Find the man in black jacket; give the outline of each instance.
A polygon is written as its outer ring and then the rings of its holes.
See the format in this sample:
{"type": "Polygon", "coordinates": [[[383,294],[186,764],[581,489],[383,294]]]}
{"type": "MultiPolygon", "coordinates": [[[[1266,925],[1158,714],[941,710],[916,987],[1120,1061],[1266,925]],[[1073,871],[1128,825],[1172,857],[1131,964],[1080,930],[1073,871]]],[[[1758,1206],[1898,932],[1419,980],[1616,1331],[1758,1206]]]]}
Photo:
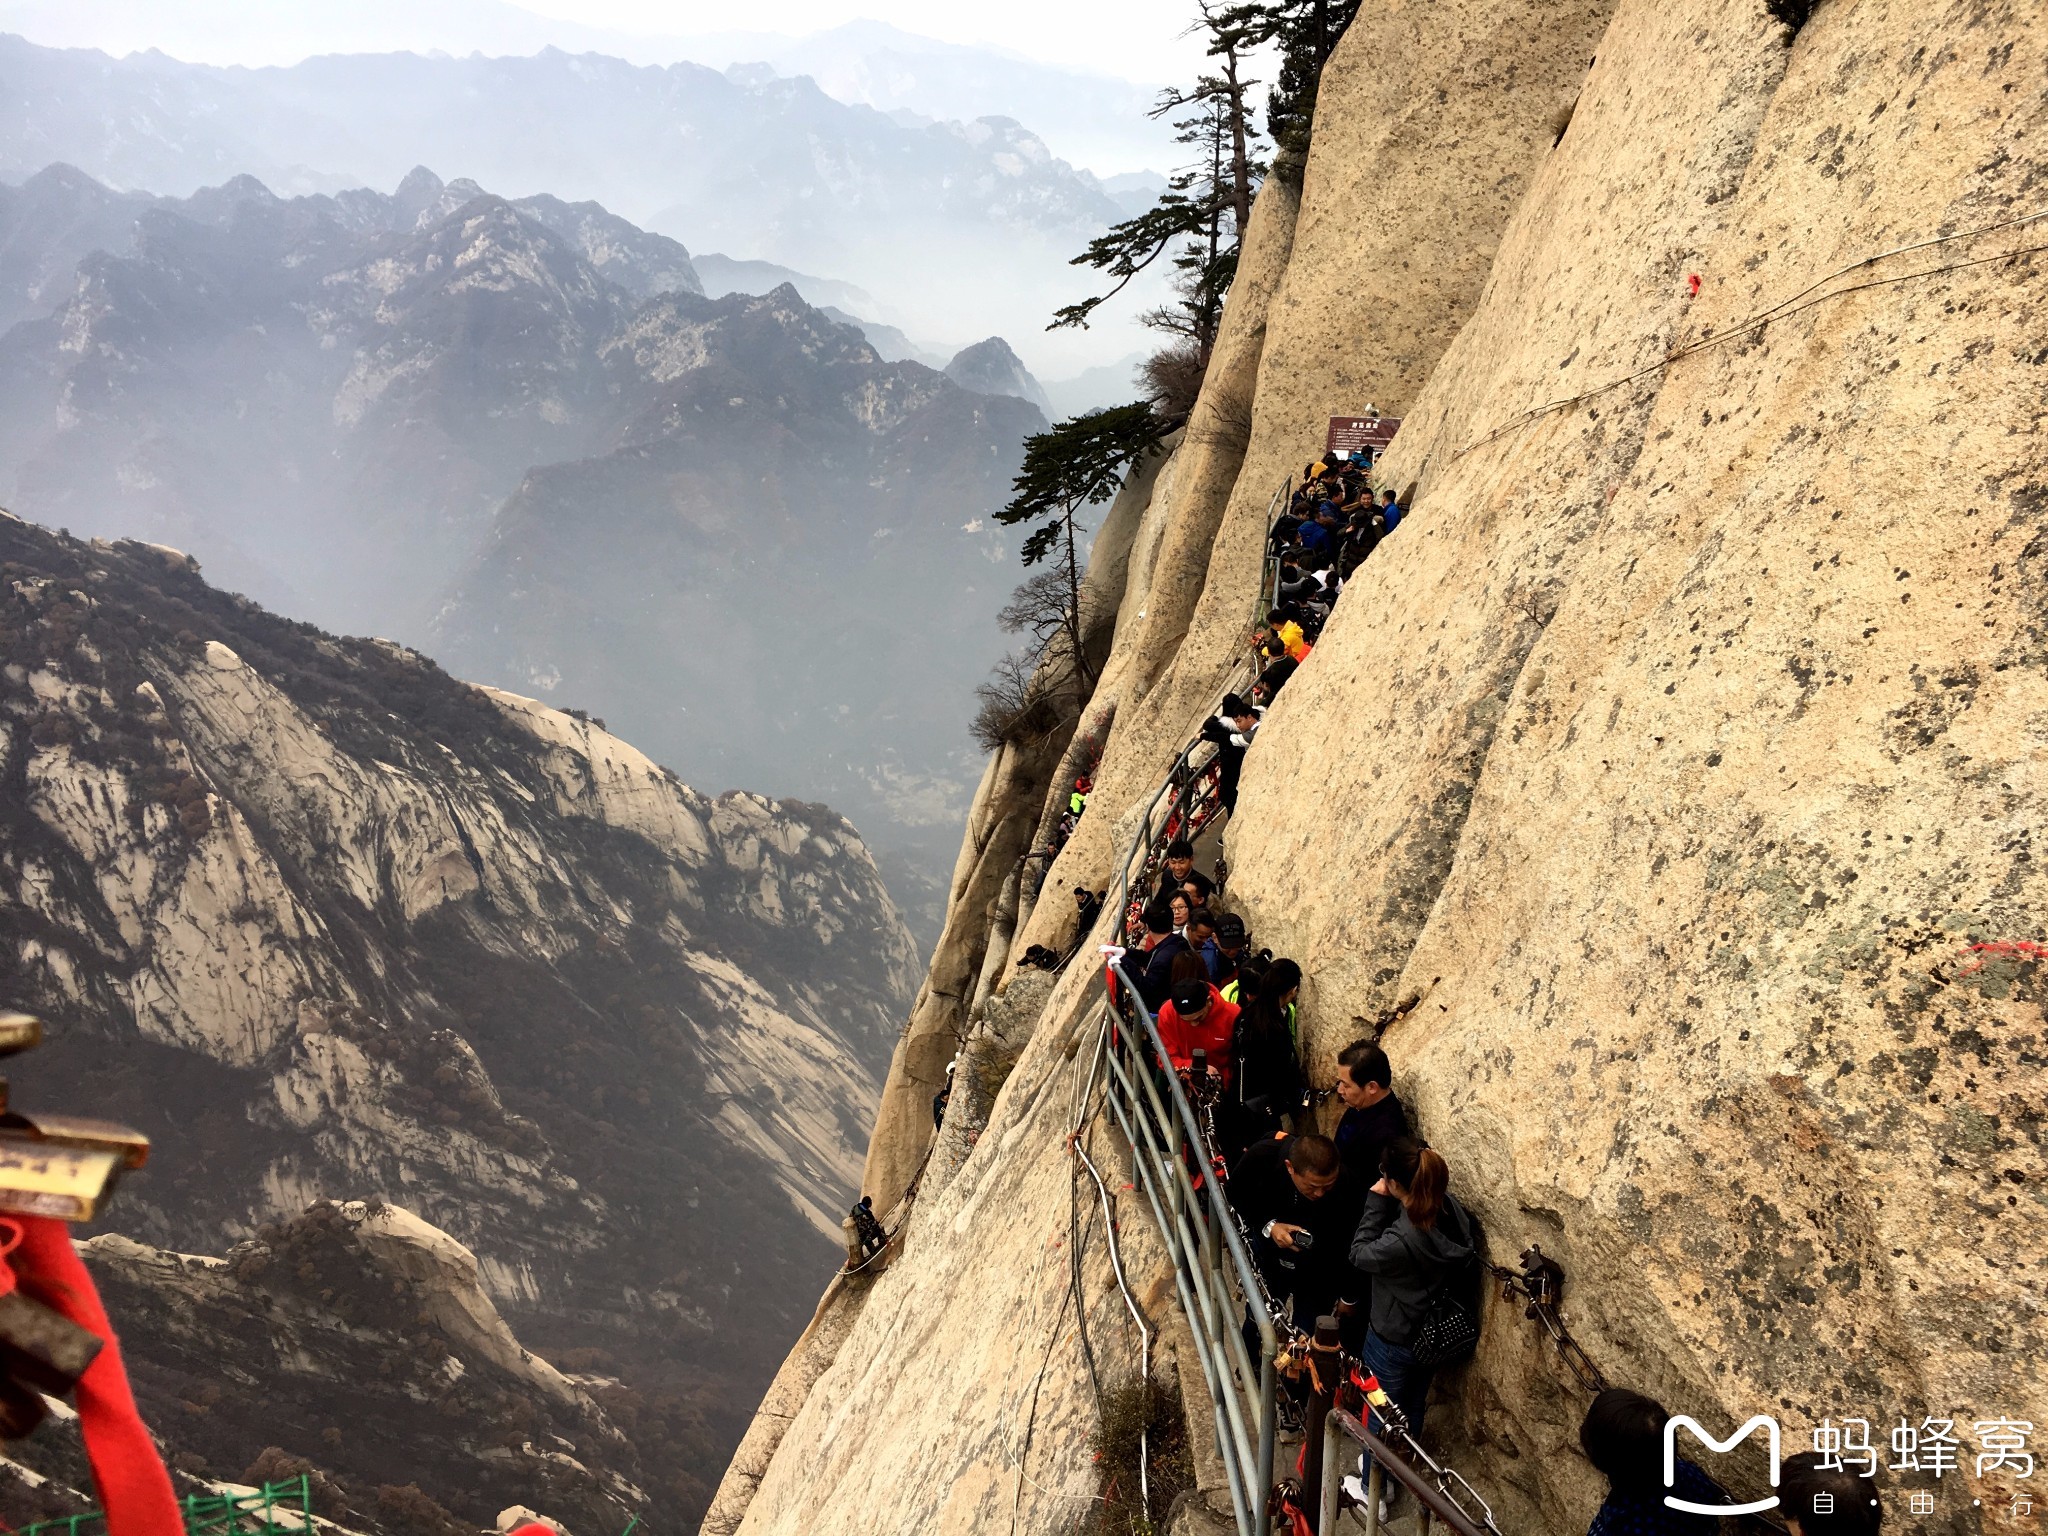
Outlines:
{"type": "Polygon", "coordinates": [[[1171,998],[1173,962],[1178,956],[1189,952],[1189,945],[1183,936],[1175,931],[1171,913],[1164,903],[1154,903],[1145,910],[1147,955],[1143,974],[1135,978],[1137,988],[1147,1007],[1155,1014],[1171,998]]]}
{"type": "Polygon", "coordinates": [[[1237,695],[1227,694],[1217,715],[1204,723],[1200,736],[1217,744],[1218,750],[1215,760],[1219,770],[1219,802],[1226,815],[1234,812],[1245,753],[1258,728],[1263,712],[1237,695]]]}
{"type": "Polygon", "coordinates": [[[1195,855],[1192,843],[1184,839],[1177,839],[1168,844],[1157,886],[1152,899],[1162,905],[1168,903],[1173,895],[1184,893],[1186,883],[1191,879],[1201,880],[1206,890],[1209,883],[1194,870],[1195,855]]]}
{"type": "Polygon", "coordinates": [[[1381,1155],[1388,1144],[1410,1132],[1403,1107],[1391,1088],[1391,1067],[1383,1049],[1361,1038],[1339,1052],[1335,1091],[1346,1107],[1333,1135],[1345,1168],[1362,1188],[1369,1188],[1381,1176],[1381,1155]]]}
{"type": "MultiPolygon", "coordinates": [[[[1366,1186],[1353,1179],[1341,1164],[1334,1143],[1318,1134],[1261,1140],[1244,1152],[1231,1176],[1227,1193],[1251,1236],[1253,1257],[1275,1302],[1291,1301],[1294,1324],[1311,1333],[1320,1315],[1348,1317],[1363,1294],[1362,1278],[1349,1264],[1348,1250],[1362,1213],[1366,1186]]],[[[1254,1356],[1258,1354],[1255,1329],[1247,1318],[1246,1337],[1254,1356]]]]}

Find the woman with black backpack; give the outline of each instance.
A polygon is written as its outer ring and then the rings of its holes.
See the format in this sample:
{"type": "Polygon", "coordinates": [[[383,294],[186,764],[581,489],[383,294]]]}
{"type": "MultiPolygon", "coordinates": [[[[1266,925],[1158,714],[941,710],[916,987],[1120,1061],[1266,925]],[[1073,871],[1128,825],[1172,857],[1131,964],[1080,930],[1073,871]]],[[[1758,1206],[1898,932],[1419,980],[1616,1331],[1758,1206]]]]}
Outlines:
{"type": "MultiPolygon", "coordinates": [[[[1434,1369],[1467,1357],[1476,1343],[1480,1237],[1477,1223],[1448,1191],[1448,1168],[1442,1156],[1413,1138],[1403,1137],[1388,1144],[1381,1159],[1382,1177],[1372,1186],[1350,1250],[1352,1265],[1372,1278],[1369,1325],[1361,1357],[1418,1438],[1434,1369]]],[[[1377,1434],[1386,1432],[1376,1411],[1369,1425],[1377,1434]]],[[[1368,1466],[1361,1460],[1361,1480],[1368,1466]]]]}

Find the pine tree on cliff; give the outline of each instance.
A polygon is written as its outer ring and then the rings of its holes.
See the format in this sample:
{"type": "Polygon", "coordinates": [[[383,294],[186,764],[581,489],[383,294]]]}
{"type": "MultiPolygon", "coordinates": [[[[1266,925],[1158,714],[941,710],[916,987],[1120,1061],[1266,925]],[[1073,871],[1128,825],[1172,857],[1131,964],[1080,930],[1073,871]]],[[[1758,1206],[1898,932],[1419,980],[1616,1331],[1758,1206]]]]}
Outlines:
{"type": "Polygon", "coordinates": [[[1095,681],[1084,646],[1079,512],[1114,495],[1128,466],[1159,443],[1163,427],[1146,402],[1141,402],[1092,412],[1068,420],[1025,440],[1022,467],[1013,484],[1013,499],[995,517],[1006,526],[1037,522],[1020,551],[1027,568],[1056,555],[1055,569],[1019,588],[1010,609],[1005,610],[1005,626],[1016,630],[1031,628],[1038,632],[1041,653],[1056,635],[1063,637],[1073,670],[1085,693],[1095,681]]]}
{"type": "MultiPolygon", "coordinates": [[[[1185,354],[1197,386],[1212,350],[1225,296],[1233,278],[1256,187],[1266,168],[1255,152],[1258,131],[1251,121],[1250,89],[1260,83],[1243,75],[1245,55],[1271,35],[1273,24],[1261,6],[1216,7],[1204,0],[1197,28],[1208,35],[1208,54],[1218,65],[1187,88],[1164,91],[1151,114],[1156,117],[1193,107],[1192,115],[1174,120],[1177,142],[1196,147],[1198,160],[1176,172],[1154,207],[1103,232],[1072,263],[1095,268],[1116,280],[1107,292],[1058,309],[1049,328],[1086,327],[1093,312],[1171,252],[1177,303],[1146,312],[1142,323],[1178,338],[1176,350],[1185,354]]],[[[1181,415],[1191,399],[1168,398],[1167,415],[1181,415]]],[[[1191,391],[1170,388],[1159,392],[1173,398],[1191,391]]]]}
{"type": "Polygon", "coordinates": [[[1267,130],[1276,148],[1287,152],[1281,163],[1293,166],[1296,177],[1307,152],[1322,71],[1337,43],[1357,14],[1360,0],[1273,0],[1269,3],[1241,5],[1234,12],[1254,46],[1275,41],[1280,49],[1280,67],[1267,103],[1267,130]]]}

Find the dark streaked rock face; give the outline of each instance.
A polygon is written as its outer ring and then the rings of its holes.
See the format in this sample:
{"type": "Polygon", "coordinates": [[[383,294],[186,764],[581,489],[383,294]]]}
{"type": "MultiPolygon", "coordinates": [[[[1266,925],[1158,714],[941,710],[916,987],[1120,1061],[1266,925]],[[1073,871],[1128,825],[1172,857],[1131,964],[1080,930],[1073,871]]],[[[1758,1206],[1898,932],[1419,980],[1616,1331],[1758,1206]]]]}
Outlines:
{"type": "MultiPolygon", "coordinates": [[[[658,1498],[692,1507],[836,1256],[837,1219],[859,1174],[858,1148],[914,969],[914,950],[853,827],[822,807],[740,794],[707,799],[594,722],[452,679],[424,657],[385,641],[340,641],[210,588],[178,552],[133,543],[91,546],[6,518],[0,524],[0,764],[10,787],[0,828],[0,995],[47,1018],[53,1039],[11,1067],[18,1101],[129,1120],[156,1138],[157,1156],[116,1197],[110,1230],[172,1250],[219,1254],[323,1198],[396,1200],[476,1253],[477,1281],[527,1347],[655,1402],[638,1475],[658,1498]]],[[[218,1355],[253,1376],[237,1390],[297,1402],[314,1388],[267,1375],[263,1348],[223,1336],[218,1355]]],[[[466,1520],[488,1520],[483,1494],[452,1475],[444,1500],[466,1520]]],[[[178,1420],[159,1427],[233,1478],[232,1444],[180,1440],[178,1420]]],[[[253,1439],[237,1455],[273,1444],[332,1466],[321,1445],[253,1439]]],[[[146,1360],[170,1360],[145,1325],[133,1344],[146,1360]]],[[[298,1356],[259,1327],[282,1362],[298,1356]]]]}

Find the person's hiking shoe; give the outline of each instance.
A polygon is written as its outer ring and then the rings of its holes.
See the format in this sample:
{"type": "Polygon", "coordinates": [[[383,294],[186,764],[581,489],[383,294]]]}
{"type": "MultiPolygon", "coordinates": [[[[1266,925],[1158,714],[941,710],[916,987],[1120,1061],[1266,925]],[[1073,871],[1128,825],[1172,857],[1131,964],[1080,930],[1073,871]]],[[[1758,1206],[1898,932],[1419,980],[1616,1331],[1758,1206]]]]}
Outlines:
{"type": "MultiPolygon", "coordinates": [[[[1344,1501],[1360,1509],[1367,1508],[1369,1501],[1369,1493],[1363,1477],[1356,1472],[1345,1476],[1340,1483],[1344,1501]]],[[[1379,1524],[1383,1529],[1392,1518],[1394,1499],[1391,1491],[1382,1493],[1379,1508],[1379,1524]]]]}

